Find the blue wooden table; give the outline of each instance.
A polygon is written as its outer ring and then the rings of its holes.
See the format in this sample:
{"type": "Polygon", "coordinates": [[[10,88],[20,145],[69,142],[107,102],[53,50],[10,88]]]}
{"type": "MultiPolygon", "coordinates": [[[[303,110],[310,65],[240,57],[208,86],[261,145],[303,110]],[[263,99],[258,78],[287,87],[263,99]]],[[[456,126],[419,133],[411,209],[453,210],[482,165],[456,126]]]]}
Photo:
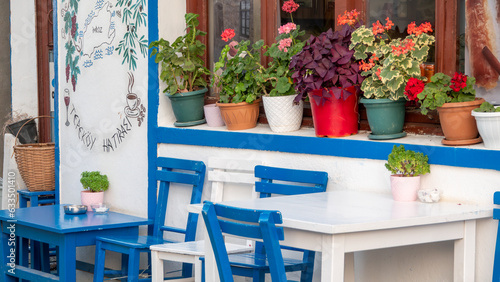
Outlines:
{"type": "Polygon", "coordinates": [[[138,226],[150,224],[151,220],[114,212],[109,212],[105,214],[95,214],[91,212],[78,215],[65,215],[62,205],[52,205],[17,209],[12,211],[6,210],[0,210],[1,237],[0,244],[0,281],[16,281],[15,277],[33,281],[62,281],[69,282],[76,281],[76,247],[94,245],[96,236],[123,235],[138,235],[138,226]],[[27,250],[20,250],[18,255],[13,244],[15,236],[25,240],[30,239],[50,244],[58,247],[58,276],[52,274],[29,268],[26,257],[27,250]],[[13,257],[18,257],[19,265],[10,264],[14,261],[13,257]]]}

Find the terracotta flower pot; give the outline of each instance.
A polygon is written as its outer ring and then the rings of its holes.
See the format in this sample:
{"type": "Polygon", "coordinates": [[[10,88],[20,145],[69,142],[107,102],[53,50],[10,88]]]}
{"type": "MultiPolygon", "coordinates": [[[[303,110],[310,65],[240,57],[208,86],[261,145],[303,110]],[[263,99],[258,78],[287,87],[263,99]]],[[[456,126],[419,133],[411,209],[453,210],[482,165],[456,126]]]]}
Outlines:
{"type": "Polygon", "coordinates": [[[255,127],[258,119],[259,113],[259,104],[262,99],[259,98],[251,104],[245,102],[237,103],[217,103],[217,105],[220,109],[223,119],[226,124],[228,130],[241,130],[253,128],[255,127]]]}
{"type": "Polygon", "coordinates": [[[391,178],[391,189],[394,201],[415,201],[417,198],[417,193],[420,188],[420,176],[406,177],[399,175],[391,175],[390,180],[391,178]]]}
{"type": "Polygon", "coordinates": [[[443,140],[443,144],[448,145],[468,145],[480,142],[481,141],[478,137],[478,131],[475,119],[471,114],[472,110],[479,107],[484,102],[484,98],[477,98],[473,101],[453,103],[446,103],[441,107],[437,108],[442,129],[445,136],[445,140],[443,140]]]}

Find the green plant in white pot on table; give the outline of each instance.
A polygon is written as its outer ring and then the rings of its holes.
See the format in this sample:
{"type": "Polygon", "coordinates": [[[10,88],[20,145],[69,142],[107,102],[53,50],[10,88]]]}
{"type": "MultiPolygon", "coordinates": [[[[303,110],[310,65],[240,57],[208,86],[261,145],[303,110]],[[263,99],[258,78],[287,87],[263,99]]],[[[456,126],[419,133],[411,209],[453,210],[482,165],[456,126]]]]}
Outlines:
{"type": "Polygon", "coordinates": [[[186,34],[179,37],[172,43],[164,39],[160,39],[151,43],[149,48],[152,48],[151,56],[155,56],[155,62],[161,64],[161,68],[160,79],[166,83],[167,87],[164,91],[171,101],[174,114],[177,120],[173,125],[181,127],[190,126],[206,123],[203,117],[203,110],[205,93],[208,91],[206,78],[211,72],[205,67],[205,63],[201,56],[205,54],[206,46],[197,38],[200,36],[205,36],[207,33],[197,29],[199,23],[197,14],[189,13],[185,15],[186,27],[186,34]]]}
{"type": "Polygon", "coordinates": [[[98,171],[86,171],[82,172],[80,181],[85,191],[81,191],[81,201],[82,205],[86,205],[90,211],[93,205],[102,204],[104,199],[104,193],[109,187],[109,181],[107,175],[103,175],[98,171]]]}
{"type": "Polygon", "coordinates": [[[406,150],[404,145],[396,146],[395,144],[391,152],[388,157],[388,161],[384,166],[392,173],[391,178],[391,189],[394,200],[399,201],[415,201],[417,198],[417,192],[420,188],[420,176],[430,172],[430,166],[428,163],[428,157],[422,153],[411,150],[406,150]]]}

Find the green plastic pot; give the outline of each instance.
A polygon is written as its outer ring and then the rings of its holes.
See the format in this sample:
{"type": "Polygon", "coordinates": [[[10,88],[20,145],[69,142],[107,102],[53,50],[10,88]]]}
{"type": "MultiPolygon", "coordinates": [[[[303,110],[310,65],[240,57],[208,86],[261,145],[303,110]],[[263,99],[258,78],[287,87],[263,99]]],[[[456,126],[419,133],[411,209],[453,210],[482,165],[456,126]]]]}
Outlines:
{"type": "Polygon", "coordinates": [[[177,121],[173,124],[180,127],[191,126],[200,124],[205,123],[203,107],[204,105],[204,98],[205,94],[208,90],[207,87],[196,91],[181,93],[177,93],[173,95],[166,93],[166,96],[170,99],[172,107],[176,119],[177,121]]]}
{"type": "Polygon", "coordinates": [[[402,99],[394,101],[389,99],[369,99],[363,98],[359,101],[365,106],[369,125],[372,132],[368,137],[371,139],[382,140],[400,138],[406,136],[406,134],[403,130],[405,114],[405,108],[406,100],[402,99]]]}

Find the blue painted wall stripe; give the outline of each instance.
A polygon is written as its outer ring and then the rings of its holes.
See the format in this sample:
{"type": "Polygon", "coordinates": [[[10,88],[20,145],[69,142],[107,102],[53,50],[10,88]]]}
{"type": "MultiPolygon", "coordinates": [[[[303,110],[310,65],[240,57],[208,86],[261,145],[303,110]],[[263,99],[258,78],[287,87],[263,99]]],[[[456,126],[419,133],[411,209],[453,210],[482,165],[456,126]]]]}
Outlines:
{"type": "MultiPolygon", "coordinates": [[[[148,68],[148,131],[147,135],[148,139],[148,218],[153,220],[155,216],[156,196],[157,183],[155,179],[155,175],[157,168],[156,164],[157,154],[157,131],[159,96],[159,85],[158,66],[150,55],[151,54],[151,50],[149,51],[148,68]]],[[[148,1],[148,39],[150,43],[158,39],[158,1],[148,1]]],[[[152,234],[153,230],[153,226],[149,226],[148,233],[152,234]]]]}
{"type": "Polygon", "coordinates": [[[280,135],[222,131],[200,130],[181,128],[162,127],[158,129],[158,143],[193,145],[198,146],[209,146],[225,148],[246,149],[283,152],[355,158],[381,160],[386,160],[394,145],[403,144],[405,148],[424,153],[429,156],[429,162],[432,164],[459,167],[500,170],[500,150],[472,149],[461,147],[434,146],[424,145],[404,144],[405,139],[394,140],[394,142],[381,142],[366,140],[353,140],[342,138],[326,138],[280,135]]]}
{"type": "Polygon", "coordinates": [[[53,0],[53,41],[54,63],[55,82],[54,93],[54,126],[55,150],[55,200],[56,204],[60,204],[60,151],[59,128],[59,98],[58,100],[59,95],[58,68],[58,20],[58,5],[57,0],[53,0]]]}

